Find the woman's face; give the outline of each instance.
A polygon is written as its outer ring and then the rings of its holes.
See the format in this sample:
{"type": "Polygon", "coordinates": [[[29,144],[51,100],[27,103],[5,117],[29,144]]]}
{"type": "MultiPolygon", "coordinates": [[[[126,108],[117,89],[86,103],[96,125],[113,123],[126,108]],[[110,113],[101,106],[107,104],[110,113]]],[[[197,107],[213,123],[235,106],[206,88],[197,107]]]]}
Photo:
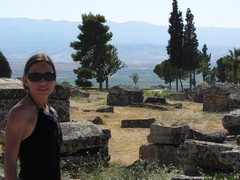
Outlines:
{"type": "Polygon", "coordinates": [[[54,73],[53,75],[54,71],[51,65],[46,62],[36,62],[31,66],[27,75],[24,75],[23,79],[23,83],[27,86],[29,90],[32,94],[44,96],[49,96],[53,91],[56,83],[56,79],[54,77],[53,79],[54,73]]]}

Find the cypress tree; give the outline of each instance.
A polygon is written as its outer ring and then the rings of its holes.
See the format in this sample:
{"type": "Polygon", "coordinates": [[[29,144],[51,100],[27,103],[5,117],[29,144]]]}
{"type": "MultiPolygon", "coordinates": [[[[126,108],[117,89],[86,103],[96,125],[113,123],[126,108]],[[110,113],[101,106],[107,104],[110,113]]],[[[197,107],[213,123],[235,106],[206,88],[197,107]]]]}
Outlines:
{"type": "Polygon", "coordinates": [[[169,56],[169,58],[171,65],[175,68],[176,78],[176,89],[178,92],[178,70],[181,69],[181,68],[183,64],[182,59],[183,61],[183,27],[182,12],[178,10],[178,4],[177,0],[173,0],[172,7],[172,11],[170,14],[169,23],[170,23],[169,27],[168,32],[170,36],[170,40],[168,42],[167,48],[167,52],[169,56]]]}
{"type": "Polygon", "coordinates": [[[188,7],[186,14],[186,24],[184,27],[183,46],[183,55],[184,59],[183,68],[184,70],[189,71],[190,81],[190,89],[192,89],[192,83],[196,84],[195,83],[195,71],[199,65],[199,61],[198,54],[199,54],[198,49],[198,42],[196,32],[195,34],[196,29],[193,21],[194,17],[189,8],[188,7]],[[192,73],[194,77],[194,79],[192,79],[192,78],[192,73]]]}

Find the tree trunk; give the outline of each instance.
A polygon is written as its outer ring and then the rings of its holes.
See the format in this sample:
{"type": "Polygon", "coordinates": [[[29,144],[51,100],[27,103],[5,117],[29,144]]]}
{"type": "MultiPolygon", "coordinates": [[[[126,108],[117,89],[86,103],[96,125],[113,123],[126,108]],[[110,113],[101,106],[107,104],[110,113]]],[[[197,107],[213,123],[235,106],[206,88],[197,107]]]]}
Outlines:
{"type": "Polygon", "coordinates": [[[183,88],[183,84],[181,79],[179,79],[181,87],[182,90],[183,88]]]}
{"type": "Polygon", "coordinates": [[[238,65],[236,61],[237,60],[235,60],[233,68],[234,69],[234,73],[233,77],[234,75],[233,80],[234,84],[237,84],[238,82],[237,75],[237,71],[238,65]]]}
{"type": "Polygon", "coordinates": [[[106,91],[108,91],[108,85],[109,87],[108,82],[108,77],[106,77],[106,91]]]}
{"type": "Polygon", "coordinates": [[[102,82],[99,82],[99,91],[103,91],[102,88],[102,82]]]}
{"type": "Polygon", "coordinates": [[[193,83],[195,89],[196,87],[196,74],[194,69],[193,71],[193,83]]]}
{"type": "Polygon", "coordinates": [[[189,80],[190,84],[190,91],[192,91],[192,71],[190,69],[189,73],[190,77],[190,82],[189,80]]]}
{"type": "Polygon", "coordinates": [[[175,70],[176,74],[176,90],[178,93],[178,71],[177,66],[175,70]]]}

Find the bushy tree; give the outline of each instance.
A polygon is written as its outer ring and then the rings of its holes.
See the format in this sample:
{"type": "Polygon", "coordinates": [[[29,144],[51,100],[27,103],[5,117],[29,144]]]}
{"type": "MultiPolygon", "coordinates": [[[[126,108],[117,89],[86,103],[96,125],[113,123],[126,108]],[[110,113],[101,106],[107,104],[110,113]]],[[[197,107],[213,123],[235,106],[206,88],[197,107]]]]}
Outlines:
{"type": "Polygon", "coordinates": [[[72,54],[73,60],[80,63],[80,68],[73,71],[78,75],[78,79],[76,81],[79,85],[85,83],[85,85],[91,85],[88,80],[83,80],[83,78],[91,78],[87,72],[87,76],[82,77],[77,73],[82,72],[81,68],[84,68],[84,73],[87,69],[91,71],[92,78],[95,78],[99,85],[100,92],[102,89],[102,83],[111,75],[123,67],[123,63],[117,58],[116,48],[108,43],[111,39],[113,35],[109,31],[109,27],[103,24],[106,22],[105,17],[99,14],[95,15],[90,13],[88,14],[82,14],[82,25],[78,26],[80,33],[77,37],[80,40],[78,41],[71,42],[70,47],[75,48],[76,52],[72,54]]]}
{"type": "Polygon", "coordinates": [[[178,92],[178,69],[181,69],[183,64],[183,25],[182,12],[178,10],[178,5],[177,0],[173,0],[172,7],[172,11],[170,14],[169,23],[169,27],[168,32],[170,36],[170,40],[168,42],[167,48],[167,52],[169,56],[169,59],[172,65],[175,69],[175,71],[176,77],[175,75],[176,81],[176,89],[178,92]]]}
{"type": "Polygon", "coordinates": [[[153,71],[160,79],[164,80],[165,84],[169,84],[170,89],[171,88],[171,84],[174,80],[176,76],[174,69],[176,69],[171,65],[170,60],[163,60],[161,64],[157,64],[154,69],[153,71]]]}
{"type": "Polygon", "coordinates": [[[108,90],[108,85],[109,87],[108,81],[108,77],[113,75],[114,74],[119,70],[127,66],[126,65],[126,64],[118,58],[117,48],[112,45],[108,45],[108,49],[106,55],[106,63],[104,65],[103,70],[106,83],[106,90],[108,90]]]}
{"type": "Polygon", "coordinates": [[[0,50],[0,78],[3,77],[7,78],[11,78],[12,72],[11,68],[9,64],[9,63],[6,58],[0,50]]]}

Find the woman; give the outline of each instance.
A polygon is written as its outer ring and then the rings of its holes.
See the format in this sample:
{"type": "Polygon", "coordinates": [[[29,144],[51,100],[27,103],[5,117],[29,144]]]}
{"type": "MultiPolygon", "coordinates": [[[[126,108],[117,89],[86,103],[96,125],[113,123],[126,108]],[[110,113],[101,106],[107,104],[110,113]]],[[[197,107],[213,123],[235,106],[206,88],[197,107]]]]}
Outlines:
{"type": "Polygon", "coordinates": [[[53,92],[56,82],[56,71],[53,62],[50,57],[44,54],[36,54],[29,59],[25,65],[24,72],[22,79],[24,88],[27,92],[27,95],[12,108],[9,113],[6,127],[5,136],[4,168],[6,180],[13,180],[18,179],[17,170],[17,161],[19,157],[20,167],[19,178],[23,180],[57,180],[61,179],[60,170],[60,145],[62,138],[61,131],[57,119],[56,111],[48,105],[48,97],[53,92]]]}

